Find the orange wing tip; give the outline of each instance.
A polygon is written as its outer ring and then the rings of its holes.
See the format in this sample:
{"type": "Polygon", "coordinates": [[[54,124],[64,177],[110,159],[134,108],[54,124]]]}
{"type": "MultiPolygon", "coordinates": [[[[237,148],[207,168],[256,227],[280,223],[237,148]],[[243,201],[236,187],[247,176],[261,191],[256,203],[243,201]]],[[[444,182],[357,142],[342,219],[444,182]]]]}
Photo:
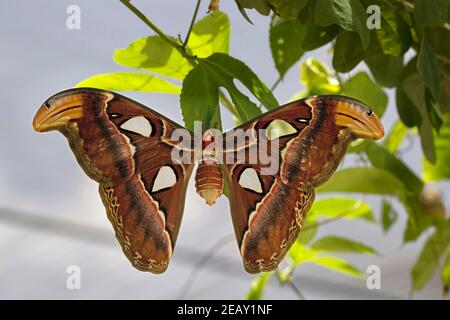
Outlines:
{"type": "Polygon", "coordinates": [[[69,121],[81,118],[83,117],[83,110],[82,106],[84,98],[82,94],[76,94],[72,95],[67,95],[60,97],[56,96],[48,100],[40,107],[33,120],[33,129],[39,132],[43,132],[53,130],[57,130],[65,126],[69,121]]]}
{"type": "Polygon", "coordinates": [[[337,125],[348,128],[353,135],[357,138],[361,138],[374,140],[378,140],[384,137],[384,128],[378,117],[367,107],[359,102],[349,99],[338,99],[336,103],[335,120],[337,125]]]}

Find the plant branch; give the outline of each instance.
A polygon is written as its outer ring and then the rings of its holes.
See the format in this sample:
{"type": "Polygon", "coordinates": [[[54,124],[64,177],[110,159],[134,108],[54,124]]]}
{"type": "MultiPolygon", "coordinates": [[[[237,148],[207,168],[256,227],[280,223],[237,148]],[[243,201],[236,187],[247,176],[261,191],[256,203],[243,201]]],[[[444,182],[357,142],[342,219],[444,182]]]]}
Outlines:
{"type": "Polygon", "coordinates": [[[300,300],[306,300],[305,296],[302,293],[296,285],[290,280],[288,280],[287,284],[297,296],[300,300]]]}
{"type": "Polygon", "coordinates": [[[233,241],[235,235],[231,234],[227,234],[227,235],[220,239],[212,245],[208,251],[200,258],[192,270],[187,279],[183,285],[178,295],[177,299],[184,299],[188,293],[195,281],[198,275],[202,270],[203,267],[205,266],[218,250],[233,241]]]}
{"type": "MultiPolygon", "coordinates": [[[[178,51],[183,57],[187,59],[189,63],[194,67],[197,61],[197,57],[192,55],[187,52],[185,47],[189,39],[189,36],[192,30],[200,4],[201,0],[198,0],[192,20],[191,25],[186,38],[185,42],[182,44],[178,43],[168,36],[151,21],[138,9],[134,5],[130,3],[130,0],[120,0],[124,5],[157,34],[168,43],[178,51]]],[[[232,114],[241,120],[238,113],[233,104],[225,95],[222,90],[219,90],[219,96],[222,103],[232,114]]]]}
{"type": "Polygon", "coordinates": [[[119,0],[142,21],[148,26],[157,34],[163,39],[180,52],[180,54],[184,57],[193,65],[194,65],[196,61],[196,57],[193,56],[188,53],[183,46],[172,39],[168,36],[161,30],[149,19],[128,0],[119,0]]]}
{"type": "Polygon", "coordinates": [[[288,278],[284,281],[280,280],[283,278],[284,278],[280,270],[278,269],[277,268],[276,273],[277,277],[281,285],[286,284],[288,285],[297,297],[301,300],[306,300],[305,296],[302,293],[298,287],[293,282],[290,276],[291,272],[292,274],[292,269],[289,273],[288,278]]]}
{"type": "Polygon", "coordinates": [[[273,84],[270,89],[270,91],[274,91],[282,81],[283,80],[281,76],[278,77],[278,78],[273,84]]]}
{"type": "Polygon", "coordinates": [[[194,12],[189,28],[188,32],[185,39],[183,43],[183,47],[187,47],[186,46],[188,43],[189,38],[193,28],[199,9],[201,2],[201,0],[198,0],[195,8],[194,12]]]}
{"type": "MultiPolygon", "coordinates": [[[[193,28],[200,4],[201,0],[198,0],[195,9],[194,13],[189,30],[183,44],[179,44],[168,36],[152,22],[136,7],[130,3],[130,0],[120,0],[124,5],[148,26],[158,35],[178,51],[181,55],[187,59],[193,67],[196,63],[198,58],[186,52],[186,46],[193,28]]],[[[240,118],[233,104],[220,89],[219,92],[219,96],[222,103],[232,114],[238,118],[240,118]]]]}

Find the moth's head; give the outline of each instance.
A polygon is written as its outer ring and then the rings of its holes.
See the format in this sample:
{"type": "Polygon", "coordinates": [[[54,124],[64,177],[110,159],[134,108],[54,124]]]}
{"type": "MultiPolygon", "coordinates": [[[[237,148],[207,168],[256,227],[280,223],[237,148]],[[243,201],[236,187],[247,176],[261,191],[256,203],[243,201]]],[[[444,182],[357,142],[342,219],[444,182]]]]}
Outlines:
{"type": "Polygon", "coordinates": [[[44,132],[54,130],[63,130],[69,122],[82,118],[85,110],[83,110],[83,105],[86,105],[86,101],[89,93],[89,99],[93,100],[92,95],[93,90],[88,88],[79,88],[75,89],[71,89],[55,94],[43,103],[36,114],[33,120],[33,128],[39,132],[44,132]]]}
{"type": "Polygon", "coordinates": [[[311,99],[317,99],[328,108],[334,109],[335,124],[340,127],[347,128],[354,139],[359,138],[375,140],[381,139],[384,135],[384,129],[382,123],[374,112],[365,104],[355,99],[349,97],[335,95],[321,96],[314,97],[311,99]]]}

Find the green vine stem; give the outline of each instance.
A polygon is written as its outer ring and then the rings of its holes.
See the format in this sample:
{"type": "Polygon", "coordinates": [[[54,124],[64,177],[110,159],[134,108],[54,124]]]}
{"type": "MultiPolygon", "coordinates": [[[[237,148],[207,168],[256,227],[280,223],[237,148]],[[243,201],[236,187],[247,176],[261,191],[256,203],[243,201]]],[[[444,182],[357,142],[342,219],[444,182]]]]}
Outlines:
{"type": "MultiPolygon", "coordinates": [[[[182,44],[175,41],[167,35],[159,28],[148,18],[128,0],[119,0],[123,4],[132,12],[142,21],[164,40],[173,47],[185,58],[186,58],[191,65],[194,66],[198,63],[198,58],[192,55],[187,52],[186,47],[190,34],[195,23],[196,18],[200,4],[201,0],[198,1],[196,6],[189,30],[185,40],[182,44]]],[[[237,118],[242,122],[242,120],[232,102],[228,99],[223,91],[219,89],[219,97],[221,102],[224,107],[228,110],[237,118]]]]}
{"type": "Polygon", "coordinates": [[[142,21],[148,26],[156,33],[167,42],[177,50],[179,51],[181,55],[187,59],[192,65],[196,65],[196,57],[191,55],[185,50],[183,46],[172,39],[163,32],[149,19],[128,0],[119,0],[142,21]]]}
{"type": "Polygon", "coordinates": [[[201,0],[198,0],[196,6],[194,10],[194,12],[186,37],[183,43],[183,47],[187,47],[186,46],[189,40],[190,35],[192,31],[199,9],[201,2],[201,0]]]}

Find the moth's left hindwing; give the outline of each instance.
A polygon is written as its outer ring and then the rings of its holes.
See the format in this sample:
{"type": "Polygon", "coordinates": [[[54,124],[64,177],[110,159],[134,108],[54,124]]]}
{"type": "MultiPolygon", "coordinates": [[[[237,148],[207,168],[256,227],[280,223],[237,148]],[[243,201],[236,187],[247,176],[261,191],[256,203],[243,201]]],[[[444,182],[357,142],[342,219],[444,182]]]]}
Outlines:
{"type": "Polygon", "coordinates": [[[176,241],[183,213],[185,193],[193,165],[189,164],[174,163],[171,159],[171,151],[177,142],[169,140],[173,131],[181,126],[128,98],[107,91],[80,88],[64,91],[48,99],[36,114],[33,124],[35,129],[39,131],[59,130],[67,137],[70,145],[80,165],[89,176],[100,183],[100,193],[108,215],[124,252],[133,265],[140,270],[161,273],[166,269],[176,241]]]}

